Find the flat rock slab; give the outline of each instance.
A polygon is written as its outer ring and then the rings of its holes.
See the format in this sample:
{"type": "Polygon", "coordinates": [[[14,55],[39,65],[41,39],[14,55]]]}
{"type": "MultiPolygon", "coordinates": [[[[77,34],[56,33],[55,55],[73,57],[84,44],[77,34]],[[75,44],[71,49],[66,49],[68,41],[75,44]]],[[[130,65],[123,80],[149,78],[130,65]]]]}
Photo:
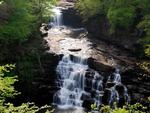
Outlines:
{"type": "Polygon", "coordinates": [[[81,49],[67,49],[72,52],[77,52],[83,50],[81,49]]]}
{"type": "MultiPolygon", "coordinates": [[[[84,57],[82,58],[87,58],[91,57],[92,52],[91,45],[90,47],[91,43],[86,37],[84,37],[80,38],[72,36],[69,35],[73,33],[77,30],[79,30],[79,28],[77,29],[70,28],[66,27],[62,28],[64,29],[57,28],[53,28],[48,31],[48,36],[43,39],[45,39],[47,43],[50,48],[50,50],[49,51],[56,54],[71,54],[75,56],[84,57]]],[[[82,33],[83,34],[87,32],[82,31],[84,32],[78,33],[80,34],[82,33]]]]}
{"type": "MultiPolygon", "coordinates": [[[[134,64],[134,60],[131,60],[131,58],[129,58],[127,52],[125,51],[119,50],[119,49],[114,47],[114,46],[93,38],[92,40],[87,37],[87,32],[82,28],[77,28],[77,29],[64,26],[63,25],[63,29],[59,28],[53,28],[48,30],[48,36],[47,36],[44,38],[46,41],[50,49],[49,52],[57,54],[69,54],[80,57],[85,58],[92,58],[96,60],[98,64],[103,64],[107,66],[115,67],[117,65],[122,66],[120,70],[124,70],[124,66],[127,67],[129,67],[128,65],[130,65],[130,67],[134,64]],[[75,31],[81,31],[78,36],[72,35],[73,34],[77,32],[75,31]]],[[[94,66],[98,68],[98,66],[94,65],[94,66]]],[[[42,28],[41,31],[44,31],[42,28]]]]}

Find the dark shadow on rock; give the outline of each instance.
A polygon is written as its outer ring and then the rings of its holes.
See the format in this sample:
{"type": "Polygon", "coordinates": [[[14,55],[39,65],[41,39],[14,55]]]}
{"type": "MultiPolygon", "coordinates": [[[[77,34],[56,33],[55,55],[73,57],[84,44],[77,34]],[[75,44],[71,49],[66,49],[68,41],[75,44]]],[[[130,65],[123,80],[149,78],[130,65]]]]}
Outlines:
{"type": "Polygon", "coordinates": [[[148,98],[150,95],[149,96],[150,92],[150,81],[149,83],[150,79],[149,74],[140,69],[136,67],[133,69],[131,69],[127,70],[121,74],[122,76],[122,80],[123,84],[125,84],[127,86],[129,94],[130,94],[131,98],[131,103],[135,103],[138,102],[143,104],[148,105],[148,98]]]}
{"type": "Polygon", "coordinates": [[[115,71],[115,68],[107,65],[105,65],[92,58],[88,58],[88,63],[90,68],[95,70],[99,72],[99,73],[103,75],[104,74],[106,75],[104,76],[109,75],[115,71]]]}
{"type": "Polygon", "coordinates": [[[66,27],[67,26],[75,28],[79,28],[83,27],[82,20],[77,14],[76,10],[73,8],[68,8],[67,10],[63,10],[63,23],[66,27]]]}
{"type": "Polygon", "coordinates": [[[16,90],[21,93],[21,94],[17,96],[13,99],[8,99],[8,101],[10,101],[14,103],[14,105],[20,105],[21,103],[30,102],[34,102],[36,105],[41,106],[48,104],[49,106],[53,101],[53,95],[59,88],[57,87],[57,83],[55,82],[56,78],[56,72],[55,70],[57,65],[59,61],[62,57],[62,55],[57,55],[52,53],[46,52],[50,49],[47,45],[47,42],[41,37],[37,37],[39,38],[33,38],[24,44],[22,48],[20,48],[21,54],[19,53],[16,55],[19,56],[15,59],[16,65],[16,71],[19,80],[15,85],[16,90]]]}

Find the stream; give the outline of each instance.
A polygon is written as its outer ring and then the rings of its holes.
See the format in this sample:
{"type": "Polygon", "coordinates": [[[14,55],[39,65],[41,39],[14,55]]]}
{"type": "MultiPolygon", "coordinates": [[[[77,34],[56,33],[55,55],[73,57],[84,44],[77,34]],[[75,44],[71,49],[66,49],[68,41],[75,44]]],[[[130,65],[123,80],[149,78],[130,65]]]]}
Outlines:
{"type": "Polygon", "coordinates": [[[114,102],[121,103],[122,101],[125,102],[130,102],[130,96],[128,95],[128,91],[126,87],[122,84],[121,80],[121,76],[119,70],[117,67],[116,63],[112,60],[111,64],[116,65],[116,69],[114,73],[112,73],[104,82],[104,77],[99,73],[95,70],[90,68],[88,63],[87,60],[94,54],[92,46],[92,42],[87,38],[86,39],[87,30],[83,28],[75,28],[63,25],[63,15],[61,7],[56,7],[52,10],[54,14],[53,16],[53,20],[49,23],[50,30],[49,28],[48,35],[45,39],[48,43],[50,47],[50,48],[49,52],[57,54],[62,54],[63,56],[61,60],[59,62],[56,69],[57,75],[57,80],[55,81],[59,89],[53,96],[53,104],[56,108],[55,113],[82,113],[86,111],[86,104],[96,104],[97,109],[104,103],[108,104],[112,106],[114,102]]]}

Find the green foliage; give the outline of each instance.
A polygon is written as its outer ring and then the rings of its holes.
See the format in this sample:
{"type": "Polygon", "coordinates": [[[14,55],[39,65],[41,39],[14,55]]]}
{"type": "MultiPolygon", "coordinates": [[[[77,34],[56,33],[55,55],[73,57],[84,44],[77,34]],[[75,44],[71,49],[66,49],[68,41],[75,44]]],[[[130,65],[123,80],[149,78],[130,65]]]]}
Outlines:
{"type": "Polygon", "coordinates": [[[97,111],[97,105],[95,103],[91,105],[91,109],[95,111],[96,109],[97,111]]]}
{"type": "Polygon", "coordinates": [[[123,28],[127,28],[131,25],[132,25],[134,17],[134,10],[133,10],[129,8],[110,8],[108,11],[108,12],[107,16],[110,22],[111,26],[113,29],[120,28],[120,27],[123,28]]]}
{"type": "Polygon", "coordinates": [[[150,0],[109,0],[78,0],[76,4],[76,8],[85,21],[87,21],[91,18],[96,16],[98,19],[102,16],[108,17],[107,18],[110,24],[110,33],[114,33],[119,29],[123,29],[126,31],[130,31],[137,27],[139,29],[142,31],[143,30],[145,34],[139,41],[143,46],[144,50],[141,50],[140,54],[145,56],[150,57],[150,45],[149,47],[150,41],[150,0]]]}
{"type": "Polygon", "coordinates": [[[23,91],[27,91],[27,92],[30,96],[30,92],[31,94],[33,89],[32,84],[34,78],[37,74],[37,73],[39,74],[35,68],[37,69],[39,68],[38,65],[39,67],[37,56],[38,58],[38,53],[37,51],[33,52],[33,51],[31,52],[27,55],[26,56],[22,56],[20,60],[19,59],[17,67],[18,73],[19,83],[21,83],[23,88],[24,88],[23,91]]]}
{"type": "Polygon", "coordinates": [[[9,104],[5,104],[5,106],[1,107],[0,105],[0,109],[1,113],[34,113],[38,111],[40,109],[32,103],[24,103],[20,106],[16,107],[12,104],[8,103],[9,104]],[[4,109],[1,109],[2,108],[4,109]]]}
{"type": "Polygon", "coordinates": [[[91,0],[93,1],[89,0],[79,0],[76,5],[76,7],[85,20],[86,20],[91,17],[97,15],[99,12],[100,14],[100,12],[102,9],[101,5],[102,5],[100,0],[91,0]]]}
{"type": "Polygon", "coordinates": [[[143,62],[142,62],[138,64],[141,69],[148,73],[149,78],[150,76],[150,62],[146,61],[145,61],[143,62]]]}
{"type": "Polygon", "coordinates": [[[150,13],[149,15],[145,15],[142,20],[137,26],[139,29],[143,29],[146,34],[146,35],[142,40],[141,38],[141,42],[146,43],[144,42],[149,43],[150,43],[150,13]]]}
{"type": "Polygon", "coordinates": [[[142,20],[137,26],[138,28],[143,30],[145,32],[145,36],[143,37],[139,40],[141,44],[142,42],[144,50],[145,56],[146,56],[150,58],[150,14],[146,15],[145,15],[142,20]]]}
{"type": "Polygon", "coordinates": [[[108,17],[108,19],[111,25],[111,28],[115,30],[116,28],[120,28],[121,27],[126,29],[130,26],[133,25],[134,20],[138,13],[135,12],[138,10],[140,10],[140,15],[144,15],[148,13],[149,13],[150,9],[150,1],[148,0],[143,0],[142,2],[139,0],[93,0],[95,1],[87,0],[78,0],[76,6],[76,7],[85,20],[88,20],[89,18],[94,16],[98,14],[102,14],[108,17]]]}
{"type": "Polygon", "coordinates": [[[35,113],[39,111],[43,111],[43,113],[44,113],[45,109],[47,110],[47,113],[52,113],[53,111],[53,109],[49,106],[44,106],[40,108],[34,105],[34,103],[23,103],[22,105],[15,107],[17,106],[15,106],[11,103],[7,103],[4,101],[8,98],[12,98],[17,95],[19,94],[14,88],[14,84],[17,80],[16,76],[14,76],[11,72],[11,70],[16,66],[11,64],[10,65],[6,64],[8,65],[0,66],[0,113],[35,113]]]}
{"type": "Polygon", "coordinates": [[[5,1],[7,5],[7,6],[11,7],[11,16],[9,18],[8,22],[3,24],[4,25],[0,25],[0,39],[2,39],[8,42],[8,41],[13,40],[18,40],[22,41],[26,40],[26,38],[30,35],[31,35],[34,23],[33,25],[34,20],[35,22],[35,18],[30,12],[29,14],[28,7],[28,2],[27,4],[26,0],[19,0],[21,1],[15,0],[9,0],[5,1]]]}
{"type": "Polygon", "coordinates": [[[22,105],[18,106],[17,107],[10,103],[8,103],[4,105],[0,105],[0,113],[53,113],[54,109],[50,106],[48,106],[46,105],[40,108],[34,105],[34,103],[23,103],[22,105]]]}
{"type": "Polygon", "coordinates": [[[9,13],[9,17],[7,17],[7,21],[3,22],[4,23],[0,25],[0,40],[2,40],[8,43],[14,41],[19,40],[17,41],[22,42],[28,40],[29,36],[31,36],[33,32],[37,32],[37,30],[39,26],[40,23],[49,18],[50,18],[50,9],[52,8],[52,4],[56,3],[56,0],[4,0],[4,4],[6,5],[5,10],[7,10],[11,13],[9,13]]]}
{"type": "MultiPolygon", "coordinates": [[[[142,105],[138,103],[137,103],[133,105],[128,104],[123,106],[124,107],[120,108],[116,106],[113,107],[115,108],[113,108],[108,105],[102,105],[102,107],[100,109],[99,111],[98,109],[99,113],[143,113],[150,112],[150,110],[146,107],[145,107],[142,105]]],[[[93,108],[92,106],[95,106],[94,104],[92,105],[91,104],[92,111],[98,110],[94,108],[96,107],[93,108]]],[[[93,113],[91,112],[90,112],[88,113],[93,113]]]]}
{"type": "Polygon", "coordinates": [[[145,44],[144,47],[144,52],[146,56],[150,58],[150,44],[145,44]]]}
{"type": "Polygon", "coordinates": [[[37,20],[41,22],[48,21],[48,20],[51,16],[51,9],[53,6],[54,5],[57,3],[57,0],[30,0],[30,6],[33,13],[34,15],[35,13],[38,19],[37,20]]]}
{"type": "Polygon", "coordinates": [[[13,86],[13,84],[17,81],[16,76],[12,76],[10,72],[15,66],[13,65],[6,65],[4,66],[0,66],[0,104],[2,104],[5,100],[5,99],[9,97],[10,98],[11,98],[18,94],[15,90],[13,86]]]}
{"type": "Polygon", "coordinates": [[[13,86],[16,81],[17,81],[16,76],[14,76],[11,74],[11,70],[16,66],[11,64],[10,65],[6,64],[8,65],[0,66],[0,113],[27,113],[25,112],[30,113],[35,113],[36,109],[37,111],[38,109],[39,108],[34,105],[29,103],[23,104],[20,106],[16,107],[15,108],[13,104],[7,103],[6,105],[5,101],[7,98],[11,98],[14,97],[14,96],[19,94],[14,88],[14,86],[13,86]]]}
{"type": "Polygon", "coordinates": [[[3,2],[4,1],[0,1],[0,6],[3,2]]]}

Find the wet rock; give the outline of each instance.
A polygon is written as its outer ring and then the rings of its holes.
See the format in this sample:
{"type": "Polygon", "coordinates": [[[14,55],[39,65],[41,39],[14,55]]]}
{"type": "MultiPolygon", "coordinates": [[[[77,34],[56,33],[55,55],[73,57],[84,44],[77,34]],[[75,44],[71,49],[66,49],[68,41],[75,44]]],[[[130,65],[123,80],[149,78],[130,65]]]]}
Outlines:
{"type": "Polygon", "coordinates": [[[112,34],[109,32],[110,28],[109,22],[106,16],[102,15],[97,15],[97,16],[90,19],[85,23],[86,27],[88,31],[92,36],[93,39],[93,37],[99,40],[103,40],[110,43],[126,49],[134,51],[136,47],[134,46],[136,45],[138,41],[137,41],[139,37],[135,36],[131,36],[131,33],[129,31],[121,29],[116,30],[116,33],[112,34]],[[129,38],[126,38],[127,37],[129,38]],[[133,41],[130,41],[131,40],[133,41]]]}
{"type": "Polygon", "coordinates": [[[29,96],[31,96],[31,101],[33,101],[38,105],[42,105],[51,103],[53,100],[53,96],[56,91],[60,89],[59,88],[55,81],[56,79],[56,74],[55,70],[57,65],[59,61],[60,58],[61,60],[62,55],[58,55],[49,53],[44,53],[43,55],[42,53],[40,60],[41,66],[44,71],[40,73],[37,73],[40,75],[35,76],[32,83],[32,91],[29,96]]]}
{"type": "Polygon", "coordinates": [[[67,49],[72,52],[77,52],[83,50],[81,49],[67,49]]]}
{"type": "Polygon", "coordinates": [[[53,111],[53,108],[50,106],[44,105],[46,106],[44,106],[40,108],[39,109],[36,113],[46,113],[48,111],[53,111]]]}
{"type": "Polygon", "coordinates": [[[103,99],[102,97],[102,102],[105,104],[109,104],[109,100],[111,93],[112,92],[108,89],[105,89],[104,92],[103,99]]]}
{"type": "Polygon", "coordinates": [[[48,36],[48,29],[47,24],[44,24],[44,22],[41,26],[40,30],[41,32],[41,36],[44,37],[48,36]]]}
{"type": "Polygon", "coordinates": [[[91,87],[86,87],[83,89],[87,92],[92,92],[91,87]]]}
{"type": "Polygon", "coordinates": [[[112,82],[107,82],[106,87],[106,88],[110,88],[114,86],[116,83],[112,82]]]}
{"type": "Polygon", "coordinates": [[[118,92],[120,96],[121,94],[121,96],[124,95],[124,90],[125,90],[123,85],[121,84],[117,84],[115,87],[115,88],[118,92]]]}
{"type": "Polygon", "coordinates": [[[92,58],[88,58],[88,61],[89,67],[95,70],[96,70],[101,74],[103,74],[104,71],[106,77],[107,74],[110,74],[114,72],[115,68],[107,65],[105,65],[92,58]]]}
{"type": "Polygon", "coordinates": [[[85,100],[83,103],[83,107],[87,108],[91,108],[91,105],[94,104],[94,100],[92,99],[90,100],[85,100]]]}
{"type": "Polygon", "coordinates": [[[94,74],[95,74],[94,70],[90,69],[89,68],[86,72],[85,77],[88,78],[92,78],[93,79],[94,78],[94,74]]]}
{"type": "Polygon", "coordinates": [[[150,78],[146,80],[145,79],[141,79],[143,78],[143,74],[140,73],[145,73],[141,71],[143,70],[137,69],[130,69],[125,71],[121,74],[122,76],[122,82],[127,86],[129,94],[131,95],[131,103],[136,103],[134,102],[141,101],[143,103],[145,103],[150,93],[149,84],[150,78]]]}
{"type": "Polygon", "coordinates": [[[88,94],[84,94],[81,96],[81,100],[85,100],[83,101],[88,100],[90,100],[88,101],[92,100],[90,93],[89,94],[87,93],[88,94]]]}
{"type": "Polygon", "coordinates": [[[49,30],[48,24],[47,26],[44,26],[44,30],[47,31],[49,30]]]}
{"type": "Polygon", "coordinates": [[[48,36],[48,32],[43,32],[42,31],[41,36],[44,37],[48,36]]]}
{"type": "Polygon", "coordinates": [[[63,17],[64,23],[64,25],[69,26],[76,28],[79,28],[83,26],[82,20],[80,16],[78,14],[77,16],[76,10],[72,7],[70,8],[66,9],[68,10],[63,10],[63,15],[64,19],[63,17]]]}
{"type": "Polygon", "coordinates": [[[41,26],[42,27],[44,27],[48,25],[46,23],[42,23],[41,26]]]}

